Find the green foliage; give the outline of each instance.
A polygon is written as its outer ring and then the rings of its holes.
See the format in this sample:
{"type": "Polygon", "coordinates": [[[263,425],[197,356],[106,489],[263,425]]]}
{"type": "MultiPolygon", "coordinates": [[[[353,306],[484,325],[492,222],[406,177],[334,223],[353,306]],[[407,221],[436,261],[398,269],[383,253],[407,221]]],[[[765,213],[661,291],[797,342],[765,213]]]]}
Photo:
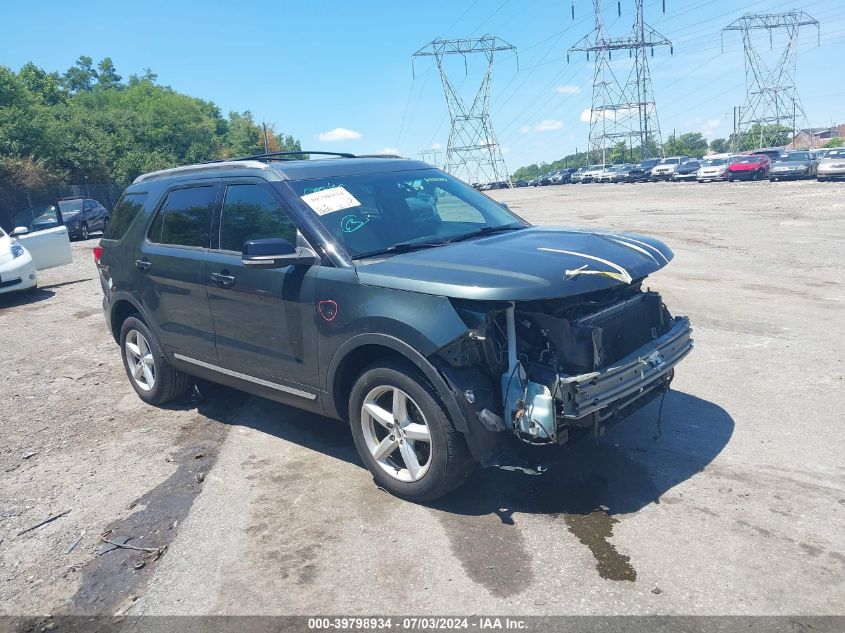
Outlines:
{"type": "MultiPolygon", "coordinates": [[[[157,75],[147,68],[141,76],[131,75],[125,84],[110,58],[105,58],[96,65],[90,57],[82,56],[62,77],[28,63],[17,73],[0,65],[0,157],[7,159],[33,159],[44,171],[64,180],[128,183],[141,173],[188,163],[264,152],[264,129],[249,112],[222,114],[214,103],[179,93],[169,87],[156,85],[157,75]]],[[[300,142],[292,136],[281,133],[268,124],[267,135],[271,151],[301,150],[300,142]]]]}
{"type": "Polygon", "coordinates": [[[729,142],[725,139],[720,138],[714,139],[709,143],[709,149],[711,153],[726,153],[730,151],[730,147],[729,142]]]}
{"type": "Polygon", "coordinates": [[[821,146],[824,148],[834,148],[843,147],[845,144],[845,140],[841,137],[833,137],[826,142],[821,146]]]}
{"type": "Polygon", "coordinates": [[[755,124],[746,131],[735,136],[731,134],[731,144],[736,146],[736,150],[741,151],[750,151],[756,149],[767,147],[779,147],[784,146],[790,143],[792,139],[792,129],[786,126],[768,125],[763,126],[755,124]]]}
{"type": "Polygon", "coordinates": [[[678,137],[671,135],[664,145],[664,152],[666,156],[686,156],[700,158],[708,151],[708,142],[701,133],[692,132],[683,134],[678,137]]]}

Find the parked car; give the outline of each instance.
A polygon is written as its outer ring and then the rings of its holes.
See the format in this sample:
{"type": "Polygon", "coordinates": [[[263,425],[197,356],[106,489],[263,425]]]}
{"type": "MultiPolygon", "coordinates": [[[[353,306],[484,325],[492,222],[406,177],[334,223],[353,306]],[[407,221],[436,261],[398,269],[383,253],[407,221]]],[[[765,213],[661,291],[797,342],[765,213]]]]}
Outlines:
{"type": "Polygon", "coordinates": [[[126,190],[94,255],[101,283],[106,322],[119,345],[128,380],[141,399],[155,406],[187,396],[196,376],[349,422],[357,449],[377,484],[395,495],[418,500],[433,500],[463,483],[477,462],[502,464],[511,446],[562,446],[591,430],[599,435],[632,410],[666,392],[676,366],[692,349],[689,319],[671,316],[658,293],[645,289],[644,279],[670,262],[674,254],[662,242],[644,236],[533,226],[449,174],[411,159],[342,157],[323,161],[310,151],[311,160],[294,160],[286,153],[165,170],[141,176],[126,190]]]}
{"type": "Polygon", "coordinates": [[[57,201],[61,212],[71,240],[77,239],[88,240],[93,232],[102,232],[109,223],[109,214],[105,207],[96,200],[85,198],[67,198],[57,201]]]}
{"type": "Polygon", "coordinates": [[[45,205],[17,214],[14,219],[16,226],[11,235],[6,234],[0,227],[0,294],[16,291],[36,288],[38,281],[37,272],[71,263],[72,255],[68,234],[59,211],[55,205],[45,205]]]}
{"type": "Polygon", "coordinates": [[[621,165],[613,173],[610,182],[619,183],[624,183],[629,182],[629,179],[631,171],[636,169],[636,164],[628,163],[621,165]]]}
{"type": "Polygon", "coordinates": [[[820,162],[817,167],[817,178],[820,182],[837,179],[845,178],[845,148],[832,148],[820,162]]]}
{"type": "Polygon", "coordinates": [[[769,179],[773,182],[777,180],[790,179],[807,179],[816,177],[818,162],[809,151],[791,151],[783,154],[771,165],[769,179]]]}
{"type": "Polygon", "coordinates": [[[709,158],[705,158],[701,161],[699,169],[696,174],[696,178],[699,183],[711,181],[722,181],[727,180],[729,164],[740,157],[713,157],[709,158]]]}
{"type": "Polygon", "coordinates": [[[695,181],[697,178],[697,173],[701,166],[701,162],[698,160],[687,160],[687,161],[677,166],[672,176],[672,180],[676,182],[681,181],[695,181]]]}
{"type": "Polygon", "coordinates": [[[760,155],[765,156],[769,159],[770,163],[772,163],[779,159],[784,152],[784,148],[760,148],[762,149],[757,149],[750,152],[751,155],[760,155]]]}
{"type": "Polygon", "coordinates": [[[528,181],[522,179],[518,179],[518,180],[511,181],[514,188],[518,188],[527,187],[529,183],[528,182],[528,181]]]}
{"type": "Polygon", "coordinates": [[[558,185],[567,184],[571,184],[571,176],[575,169],[576,168],[565,168],[555,172],[551,178],[552,184],[558,185]]]}
{"type": "Polygon", "coordinates": [[[653,182],[662,181],[667,181],[671,180],[678,166],[689,159],[685,156],[675,156],[661,159],[651,170],[651,178],[653,182]]]}
{"type": "Polygon", "coordinates": [[[604,170],[612,166],[612,164],[608,163],[606,164],[599,164],[591,166],[582,173],[580,181],[582,183],[597,182],[597,179],[604,170]]]}
{"type": "Polygon", "coordinates": [[[637,165],[628,172],[627,182],[631,183],[644,182],[651,182],[651,169],[658,164],[661,159],[646,159],[637,164],[637,165]]]}
{"type": "Polygon", "coordinates": [[[757,180],[768,178],[770,170],[770,162],[768,158],[765,154],[750,154],[737,157],[728,167],[727,180],[731,182],[738,179],[757,180]]]}
{"type": "Polygon", "coordinates": [[[583,174],[590,169],[590,166],[582,166],[573,172],[570,177],[570,183],[575,184],[580,183],[582,178],[583,174]]]}

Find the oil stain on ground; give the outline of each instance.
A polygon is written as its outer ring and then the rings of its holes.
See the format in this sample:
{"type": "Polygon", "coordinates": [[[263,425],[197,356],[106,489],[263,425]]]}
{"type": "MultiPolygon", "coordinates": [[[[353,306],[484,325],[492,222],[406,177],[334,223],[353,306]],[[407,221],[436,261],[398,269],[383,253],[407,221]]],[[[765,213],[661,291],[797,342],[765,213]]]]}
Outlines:
{"type": "MultiPolygon", "coordinates": [[[[182,406],[191,408],[196,407],[198,412],[191,422],[183,426],[177,445],[166,458],[177,466],[175,471],[166,479],[134,501],[129,508],[136,510],[126,517],[103,527],[103,532],[112,542],[150,549],[160,549],[166,557],[166,549],[173,541],[178,533],[178,526],[187,515],[196,497],[200,493],[205,476],[213,466],[228,429],[228,424],[238,413],[247,395],[223,388],[204,400],[196,394],[182,406]]],[[[136,596],[157,567],[160,556],[142,551],[115,547],[104,542],[96,557],[83,567],[80,586],[68,606],[68,613],[113,613],[126,606],[132,595],[136,596]]]]}
{"type": "Polygon", "coordinates": [[[630,557],[619,553],[616,548],[609,540],[613,534],[613,525],[620,521],[612,517],[604,510],[598,509],[585,515],[571,514],[565,515],[564,520],[570,532],[577,537],[580,542],[588,547],[595,559],[597,571],[602,578],[619,581],[636,581],[637,573],[630,562],[630,557]]]}

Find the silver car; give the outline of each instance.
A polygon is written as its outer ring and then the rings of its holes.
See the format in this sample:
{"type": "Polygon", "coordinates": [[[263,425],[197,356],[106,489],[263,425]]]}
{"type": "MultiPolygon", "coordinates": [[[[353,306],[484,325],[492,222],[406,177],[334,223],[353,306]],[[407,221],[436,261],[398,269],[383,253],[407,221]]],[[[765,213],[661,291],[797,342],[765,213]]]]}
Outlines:
{"type": "Polygon", "coordinates": [[[706,158],[702,161],[701,166],[696,174],[696,180],[700,183],[711,181],[722,181],[727,180],[728,168],[730,164],[737,157],[730,157],[706,158]]]}
{"type": "Polygon", "coordinates": [[[841,178],[845,178],[845,148],[834,148],[829,151],[824,158],[820,160],[817,169],[817,180],[821,182],[841,178]]]}

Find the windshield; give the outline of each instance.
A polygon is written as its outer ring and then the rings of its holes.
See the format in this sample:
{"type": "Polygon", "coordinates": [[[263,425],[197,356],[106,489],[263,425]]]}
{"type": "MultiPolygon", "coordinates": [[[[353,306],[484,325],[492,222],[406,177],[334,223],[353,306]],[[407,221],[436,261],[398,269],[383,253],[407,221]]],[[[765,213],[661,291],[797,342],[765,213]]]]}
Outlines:
{"type": "Polygon", "coordinates": [[[734,162],[742,164],[748,164],[759,163],[763,161],[764,157],[760,155],[754,155],[750,156],[747,156],[739,158],[734,162]]]}
{"type": "Polygon", "coordinates": [[[68,214],[68,215],[80,212],[82,209],[82,200],[65,200],[59,202],[59,206],[63,214],[68,214]]]}
{"type": "Polygon", "coordinates": [[[845,149],[833,149],[828,152],[825,156],[825,158],[834,158],[838,159],[845,158],[845,149]]]}
{"type": "Polygon", "coordinates": [[[518,229],[528,225],[501,205],[462,182],[439,170],[431,169],[291,181],[290,185],[319,216],[322,223],[353,258],[385,251],[401,245],[436,246],[483,231],[518,229]]]}
{"type": "Polygon", "coordinates": [[[782,161],[807,161],[811,160],[810,152],[795,152],[782,155],[780,159],[782,161]]]}
{"type": "Polygon", "coordinates": [[[62,224],[61,217],[57,208],[55,205],[45,205],[26,210],[15,215],[13,224],[15,228],[20,227],[25,227],[29,232],[56,227],[62,224]]]}
{"type": "Polygon", "coordinates": [[[717,159],[708,159],[704,161],[703,166],[716,166],[723,165],[727,164],[727,159],[721,158],[717,159]]]}

